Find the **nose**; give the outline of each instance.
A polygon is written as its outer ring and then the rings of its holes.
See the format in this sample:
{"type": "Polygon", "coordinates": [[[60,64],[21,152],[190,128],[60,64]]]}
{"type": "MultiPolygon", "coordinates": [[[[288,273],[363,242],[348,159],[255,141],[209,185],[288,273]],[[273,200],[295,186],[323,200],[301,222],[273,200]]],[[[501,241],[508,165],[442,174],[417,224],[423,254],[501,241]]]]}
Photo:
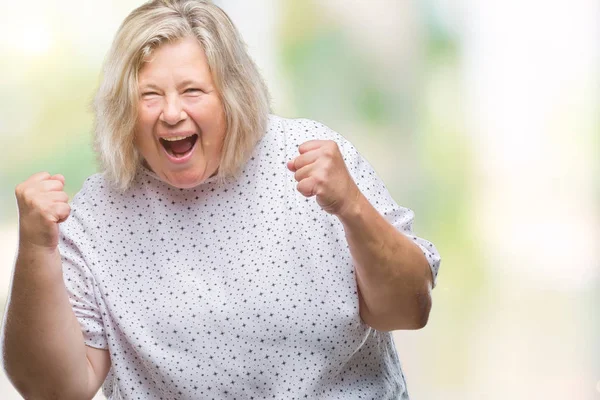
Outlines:
{"type": "Polygon", "coordinates": [[[175,125],[188,117],[186,112],[182,108],[180,99],[176,96],[170,98],[166,100],[164,107],[160,115],[159,119],[169,125],[175,125]]]}

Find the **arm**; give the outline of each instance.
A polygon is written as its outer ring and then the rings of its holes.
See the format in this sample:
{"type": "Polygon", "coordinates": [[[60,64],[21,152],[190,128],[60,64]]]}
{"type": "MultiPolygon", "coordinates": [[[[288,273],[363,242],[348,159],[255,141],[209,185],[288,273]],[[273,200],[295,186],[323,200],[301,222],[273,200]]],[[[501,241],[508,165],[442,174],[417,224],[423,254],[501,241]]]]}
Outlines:
{"type": "Polygon", "coordinates": [[[58,222],[66,219],[70,211],[62,190],[64,183],[60,178],[53,179],[47,174],[37,174],[16,188],[20,214],[20,243],[2,333],[3,368],[16,389],[27,399],[92,399],[108,371],[110,364],[107,351],[101,358],[94,350],[90,359],[79,324],[71,307],[63,280],[61,258],[57,248],[58,236],[58,222]]]}
{"type": "Polygon", "coordinates": [[[429,264],[420,248],[388,222],[369,202],[360,191],[349,173],[336,142],[314,140],[302,144],[299,149],[301,155],[288,163],[288,168],[295,173],[295,178],[298,182],[298,191],[307,197],[316,196],[317,202],[323,210],[338,217],[343,224],[351,253],[354,259],[360,306],[360,313],[363,321],[375,329],[386,331],[397,329],[418,329],[426,324],[431,306],[431,298],[430,294],[433,278],[429,264]]]}
{"type": "Polygon", "coordinates": [[[426,325],[431,307],[432,274],[429,264],[420,248],[388,222],[368,201],[357,188],[356,200],[338,216],[344,227],[350,250],[354,260],[357,283],[359,292],[360,312],[363,321],[373,328],[382,331],[389,331],[399,329],[420,329],[426,325]]]}
{"type": "Polygon", "coordinates": [[[107,351],[101,351],[107,355],[101,358],[95,351],[90,361],[87,356],[87,348],[84,343],[80,326],[71,308],[63,281],[58,251],[50,253],[20,246],[3,330],[3,364],[7,375],[15,387],[24,398],[39,399],[91,399],[96,393],[107,374],[110,363],[107,351]],[[91,360],[98,366],[95,371],[91,360]]]}

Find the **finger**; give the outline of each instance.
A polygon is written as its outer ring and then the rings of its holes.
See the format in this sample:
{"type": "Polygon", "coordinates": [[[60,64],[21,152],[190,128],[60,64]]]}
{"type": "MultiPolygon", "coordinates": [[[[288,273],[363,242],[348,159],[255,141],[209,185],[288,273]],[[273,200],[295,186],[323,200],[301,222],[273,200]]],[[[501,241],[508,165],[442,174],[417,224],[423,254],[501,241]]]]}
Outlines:
{"type": "Polygon", "coordinates": [[[297,157],[289,162],[288,163],[288,167],[293,173],[300,169],[304,167],[313,163],[320,157],[321,153],[317,150],[312,150],[297,157]]]}
{"type": "Polygon", "coordinates": [[[49,199],[54,202],[59,202],[68,203],[69,199],[69,196],[63,191],[52,191],[47,194],[48,198],[49,199]]]}
{"type": "Polygon", "coordinates": [[[297,188],[297,189],[300,193],[306,197],[311,197],[315,195],[317,190],[317,182],[315,178],[313,177],[309,177],[305,179],[304,179],[298,183],[297,188]]]}
{"type": "Polygon", "coordinates": [[[60,223],[65,221],[68,217],[69,216],[71,211],[71,207],[66,203],[55,203],[52,208],[51,215],[51,217],[54,223],[55,222],[60,223]]]}
{"type": "Polygon", "coordinates": [[[295,168],[294,163],[295,159],[291,160],[287,162],[287,167],[290,171],[295,172],[296,169],[295,168]]]}
{"type": "Polygon", "coordinates": [[[64,187],[64,183],[62,181],[53,179],[49,179],[38,184],[38,188],[43,191],[47,192],[54,191],[62,191],[64,187]]]}
{"type": "Polygon", "coordinates": [[[39,182],[47,180],[52,176],[47,172],[39,172],[29,177],[27,180],[33,183],[34,182],[39,182]]]}
{"type": "Polygon", "coordinates": [[[299,149],[300,154],[303,154],[312,150],[318,149],[319,148],[326,144],[329,141],[321,140],[312,140],[304,143],[300,145],[298,149],[299,149]]]}
{"type": "Polygon", "coordinates": [[[56,180],[60,180],[63,184],[64,186],[65,182],[65,179],[63,175],[61,174],[54,174],[50,179],[56,180]]]}
{"type": "Polygon", "coordinates": [[[300,182],[305,179],[311,176],[316,179],[317,183],[319,181],[316,177],[315,174],[318,168],[316,163],[314,163],[306,166],[296,171],[294,177],[297,182],[300,182]]]}

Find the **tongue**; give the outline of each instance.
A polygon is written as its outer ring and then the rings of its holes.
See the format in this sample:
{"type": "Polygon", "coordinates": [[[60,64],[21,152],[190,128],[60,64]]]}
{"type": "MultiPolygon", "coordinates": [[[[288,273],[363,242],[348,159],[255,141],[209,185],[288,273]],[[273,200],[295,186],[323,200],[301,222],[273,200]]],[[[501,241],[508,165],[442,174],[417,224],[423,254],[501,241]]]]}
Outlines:
{"type": "Polygon", "coordinates": [[[194,139],[192,135],[191,137],[177,141],[175,141],[169,142],[172,152],[176,154],[183,154],[188,152],[192,148],[194,143],[194,139]]]}

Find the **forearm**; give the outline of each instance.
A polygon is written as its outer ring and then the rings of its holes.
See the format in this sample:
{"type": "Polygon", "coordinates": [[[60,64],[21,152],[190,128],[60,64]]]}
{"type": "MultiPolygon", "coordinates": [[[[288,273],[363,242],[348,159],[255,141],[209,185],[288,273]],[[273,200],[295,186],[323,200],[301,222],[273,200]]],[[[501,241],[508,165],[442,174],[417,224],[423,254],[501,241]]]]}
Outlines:
{"type": "Polygon", "coordinates": [[[420,248],[388,222],[368,201],[359,191],[356,201],[339,217],[344,227],[351,254],[353,258],[359,294],[361,316],[365,323],[376,329],[386,331],[398,329],[418,329],[425,326],[431,306],[432,275],[427,261],[420,248]]]}
{"type": "Polygon", "coordinates": [[[3,356],[4,368],[13,385],[27,398],[37,399],[56,398],[67,399],[85,399],[88,383],[88,363],[86,355],[86,349],[80,327],[71,307],[63,280],[60,255],[57,250],[51,251],[30,246],[29,248],[20,247],[17,259],[5,322],[3,329],[3,356]]]}

